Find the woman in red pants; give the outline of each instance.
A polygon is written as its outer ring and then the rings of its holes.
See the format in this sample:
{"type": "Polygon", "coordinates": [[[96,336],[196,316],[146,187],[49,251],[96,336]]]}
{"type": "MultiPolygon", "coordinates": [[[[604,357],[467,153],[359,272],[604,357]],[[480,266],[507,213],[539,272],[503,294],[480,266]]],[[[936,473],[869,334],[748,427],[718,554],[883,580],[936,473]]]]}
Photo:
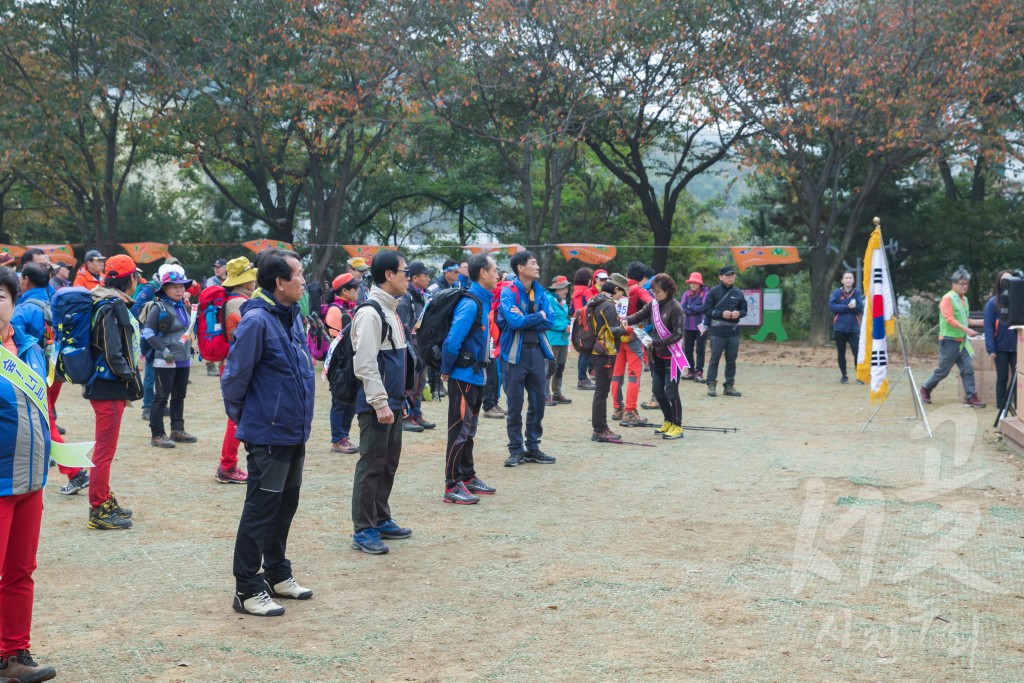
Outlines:
{"type": "Polygon", "coordinates": [[[0,375],[0,680],[46,681],[56,676],[54,668],[37,665],[29,651],[34,588],[33,573],[35,569],[43,504],[43,492],[49,467],[49,425],[45,393],[45,361],[35,341],[18,345],[18,332],[9,325],[19,291],[19,280],[9,268],[0,267],[0,341],[3,347],[0,375]],[[20,357],[30,369],[16,367],[14,359],[20,357]]]}

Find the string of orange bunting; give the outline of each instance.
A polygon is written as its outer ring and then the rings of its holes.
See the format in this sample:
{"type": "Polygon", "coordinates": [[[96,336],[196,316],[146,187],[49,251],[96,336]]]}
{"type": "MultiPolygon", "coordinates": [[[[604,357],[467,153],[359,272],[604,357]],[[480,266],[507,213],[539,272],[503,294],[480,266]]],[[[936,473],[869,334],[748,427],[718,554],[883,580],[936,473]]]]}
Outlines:
{"type": "MultiPolygon", "coordinates": [[[[740,272],[755,266],[792,264],[801,262],[797,246],[671,246],[670,249],[696,250],[714,250],[729,249],[740,272]]],[[[578,243],[564,243],[548,245],[535,245],[535,248],[557,247],[565,261],[576,260],[595,266],[613,260],[620,249],[650,249],[652,245],[609,245],[578,243]]],[[[170,246],[195,247],[235,247],[239,243],[184,243],[172,244],[152,242],[120,243],[120,247],[138,263],[143,264],[171,257],[170,246]]],[[[76,264],[73,248],[83,244],[50,244],[22,246],[0,244],[0,253],[8,253],[17,259],[29,248],[40,249],[49,255],[52,262],[65,264],[72,266],[76,264]]],[[[461,248],[473,254],[490,253],[510,256],[528,248],[518,243],[505,244],[490,243],[475,245],[463,245],[461,248]]],[[[398,246],[384,245],[332,245],[341,247],[351,257],[371,258],[381,250],[397,250],[398,246]]],[[[239,244],[254,253],[274,247],[293,251],[293,245],[283,241],[267,239],[256,239],[239,244]]],[[[328,246],[328,245],[310,244],[306,246],[328,246]]]]}

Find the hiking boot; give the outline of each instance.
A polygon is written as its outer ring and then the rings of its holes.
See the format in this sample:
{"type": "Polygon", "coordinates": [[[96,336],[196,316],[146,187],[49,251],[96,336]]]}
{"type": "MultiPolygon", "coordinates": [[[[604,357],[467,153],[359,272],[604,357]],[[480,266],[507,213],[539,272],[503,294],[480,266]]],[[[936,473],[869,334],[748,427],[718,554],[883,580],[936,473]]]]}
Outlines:
{"type": "Polygon", "coordinates": [[[125,518],[130,519],[133,517],[133,511],[130,509],[123,508],[119,503],[114,493],[111,490],[109,500],[112,504],[116,512],[125,518]]]}
{"type": "Polygon", "coordinates": [[[561,393],[557,393],[552,396],[552,399],[558,404],[571,404],[573,399],[570,399],[561,393]]]}
{"type": "Polygon", "coordinates": [[[681,378],[681,380],[686,381],[691,381],[695,379],[695,373],[693,369],[687,369],[685,374],[681,378]]]}
{"type": "Polygon", "coordinates": [[[725,396],[737,397],[741,397],[742,393],[736,390],[733,383],[725,383],[723,392],[725,396]]]}
{"type": "Polygon", "coordinates": [[[267,581],[266,584],[270,595],[276,598],[281,598],[299,600],[307,600],[313,597],[313,590],[302,587],[295,581],[294,576],[277,583],[272,586],[267,581]]]}
{"type": "Polygon", "coordinates": [[[607,426],[603,429],[592,433],[591,440],[600,443],[617,443],[621,442],[621,435],[615,434],[607,426]]]}
{"type": "Polygon", "coordinates": [[[666,420],[660,428],[654,431],[654,434],[659,435],[665,434],[671,429],[672,423],[666,420]]]}
{"type": "Polygon", "coordinates": [[[583,380],[578,382],[577,387],[578,390],[591,391],[595,390],[596,386],[589,378],[583,380]]]}
{"type": "Polygon", "coordinates": [[[60,494],[67,496],[76,494],[81,490],[87,487],[89,483],[89,478],[87,470],[82,469],[79,473],[70,479],[67,484],[60,489],[60,494]]]}
{"type": "Polygon", "coordinates": [[[921,401],[925,404],[932,404],[931,394],[931,390],[927,389],[922,386],[919,390],[919,394],[921,401]]]}
{"type": "Polygon", "coordinates": [[[182,430],[175,430],[177,431],[172,431],[170,437],[172,441],[179,443],[196,443],[198,438],[182,430]]]}
{"type": "Polygon", "coordinates": [[[712,381],[706,381],[707,391],[707,395],[710,397],[717,397],[716,387],[718,382],[712,381]]]}
{"type": "Polygon", "coordinates": [[[237,466],[227,470],[222,468],[218,468],[214,478],[218,483],[227,484],[245,484],[247,481],[247,472],[240,470],[237,466]]]}
{"type": "Polygon", "coordinates": [[[89,529],[108,530],[113,530],[128,529],[132,527],[132,521],[120,514],[112,499],[109,499],[99,507],[90,510],[87,526],[89,529]]]}
{"type": "Polygon", "coordinates": [[[510,454],[505,461],[504,464],[505,467],[515,467],[525,463],[526,462],[522,454],[510,454]]]}
{"type": "Polygon", "coordinates": [[[522,456],[524,461],[540,464],[552,464],[556,462],[556,458],[549,456],[541,451],[537,450],[538,451],[528,451],[522,456]]]}
{"type": "Polygon", "coordinates": [[[699,370],[695,372],[694,382],[699,383],[705,383],[705,381],[704,376],[702,371],[699,370]]]}
{"type": "Polygon", "coordinates": [[[547,407],[557,406],[558,404],[552,397],[551,395],[546,395],[544,400],[547,407]]]}
{"type": "Polygon", "coordinates": [[[332,443],[331,450],[332,453],[354,454],[358,452],[358,447],[351,443],[351,442],[347,436],[336,442],[332,443]]]}
{"type": "Polygon", "coordinates": [[[621,426],[628,427],[638,427],[646,425],[646,420],[639,415],[637,411],[626,411],[621,418],[621,426]]]}
{"type": "Polygon", "coordinates": [[[396,523],[393,519],[388,519],[385,523],[375,528],[380,537],[387,539],[403,539],[412,536],[412,529],[402,527],[396,523]]]}
{"type": "Polygon", "coordinates": [[[372,528],[368,528],[352,534],[352,548],[362,551],[369,554],[379,555],[388,553],[389,548],[381,539],[379,532],[372,528]]]}
{"type": "Polygon", "coordinates": [[[496,488],[490,486],[477,477],[475,475],[474,477],[463,482],[469,492],[478,495],[491,495],[496,493],[496,488]]]}
{"type": "Polygon", "coordinates": [[[485,418],[498,419],[506,419],[506,413],[497,405],[485,411],[484,411],[483,415],[485,418]]]}
{"type": "Polygon", "coordinates": [[[161,448],[175,448],[176,446],[175,442],[168,438],[167,435],[160,435],[151,438],[151,446],[161,448]]]}
{"type": "Polygon", "coordinates": [[[619,421],[623,420],[624,408],[614,408],[611,418],[612,421],[619,421]]]}
{"type": "Polygon", "coordinates": [[[412,432],[419,433],[424,431],[424,427],[418,424],[414,418],[407,417],[402,420],[402,430],[405,432],[412,432]]]}
{"type": "Polygon", "coordinates": [[[471,505],[479,502],[480,498],[469,491],[464,482],[457,482],[454,486],[446,487],[443,497],[443,502],[452,504],[465,505],[471,505]]]}
{"type": "Polygon", "coordinates": [[[206,371],[207,376],[219,376],[218,367],[214,364],[208,364],[206,368],[207,372],[206,371]]]}
{"type": "Polygon", "coordinates": [[[653,397],[650,401],[640,404],[640,407],[644,409],[660,409],[660,404],[653,397]]]}
{"type": "Polygon", "coordinates": [[[964,401],[964,405],[974,408],[986,408],[986,403],[980,401],[980,399],[976,393],[968,397],[964,401]]]}
{"type": "Polygon", "coordinates": [[[41,666],[33,660],[28,649],[18,651],[0,664],[0,681],[11,681],[15,683],[34,683],[51,680],[56,676],[55,668],[48,666],[41,666]]]}
{"type": "Polygon", "coordinates": [[[426,420],[420,415],[412,418],[418,425],[422,427],[426,430],[431,430],[436,428],[436,423],[430,422],[426,420]]]}
{"type": "Polygon", "coordinates": [[[151,409],[145,407],[142,411],[142,415],[141,419],[144,421],[149,422],[151,418],[151,409]]]}
{"type": "Polygon", "coordinates": [[[842,384],[847,384],[849,381],[848,377],[844,375],[844,376],[841,377],[840,382],[842,384]]]}
{"type": "Polygon", "coordinates": [[[239,613],[265,617],[280,616],[285,613],[285,608],[274,602],[267,591],[262,592],[247,597],[236,592],[233,601],[233,609],[239,613]]]}
{"type": "Polygon", "coordinates": [[[670,424],[669,428],[662,436],[663,439],[669,440],[682,439],[684,435],[682,427],[674,424],[670,424]]]}

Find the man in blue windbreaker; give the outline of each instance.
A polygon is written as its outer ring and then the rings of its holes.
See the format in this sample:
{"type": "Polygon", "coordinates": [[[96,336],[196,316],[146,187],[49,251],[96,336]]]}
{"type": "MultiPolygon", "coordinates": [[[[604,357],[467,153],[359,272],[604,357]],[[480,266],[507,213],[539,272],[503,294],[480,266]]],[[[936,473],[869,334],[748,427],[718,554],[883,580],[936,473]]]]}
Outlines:
{"type": "Polygon", "coordinates": [[[237,424],[236,437],[246,446],[248,469],[247,491],[234,548],[234,573],[236,584],[233,606],[237,612],[259,616],[280,616],[285,611],[273,598],[308,600],[314,592],[296,583],[285,551],[291,523],[298,506],[306,442],[310,436],[315,394],[314,367],[307,345],[298,303],[306,288],[301,264],[296,254],[282,250],[262,257],[256,281],[262,292],[245,303],[221,382],[227,416],[237,424]]]}
{"type": "Polygon", "coordinates": [[[509,456],[504,463],[506,467],[514,467],[524,463],[552,464],[556,460],[539,449],[545,405],[547,361],[555,361],[545,333],[550,327],[553,314],[544,289],[539,283],[540,269],[535,255],[528,251],[520,251],[510,258],[510,268],[515,277],[511,285],[501,290],[499,312],[500,347],[502,362],[503,386],[508,402],[507,427],[509,456]],[[529,401],[524,438],[522,414],[525,394],[529,401]]]}
{"type": "Polygon", "coordinates": [[[444,502],[465,505],[479,502],[479,495],[493,495],[497,490],[483,482],[476,474],[473,455],[475,437],[486,379],[485,370],[489,357],[488,317],[491,307],[492,293],[498,282],[497,265],[493,258],[485,254],[472,256],[468,263],[468,275],[472,283],[469,289],[470,296],[463,298],[455,308],[449,332],[442,348],[441,378],[448,384],[449,413],[445,467],[445,487],[444,502]]]}

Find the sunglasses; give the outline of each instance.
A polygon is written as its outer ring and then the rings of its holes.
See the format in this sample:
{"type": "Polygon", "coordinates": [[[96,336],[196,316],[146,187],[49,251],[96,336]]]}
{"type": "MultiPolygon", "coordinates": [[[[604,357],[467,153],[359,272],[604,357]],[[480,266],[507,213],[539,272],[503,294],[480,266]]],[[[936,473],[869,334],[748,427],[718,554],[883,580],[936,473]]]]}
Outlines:
{"type": "Polygon", "coordinates": [[[171,273],[166,276],[165,275],[164,284],[171,283],[183,283],[188,281],[188,278],[178,273],[171,273]]]}

